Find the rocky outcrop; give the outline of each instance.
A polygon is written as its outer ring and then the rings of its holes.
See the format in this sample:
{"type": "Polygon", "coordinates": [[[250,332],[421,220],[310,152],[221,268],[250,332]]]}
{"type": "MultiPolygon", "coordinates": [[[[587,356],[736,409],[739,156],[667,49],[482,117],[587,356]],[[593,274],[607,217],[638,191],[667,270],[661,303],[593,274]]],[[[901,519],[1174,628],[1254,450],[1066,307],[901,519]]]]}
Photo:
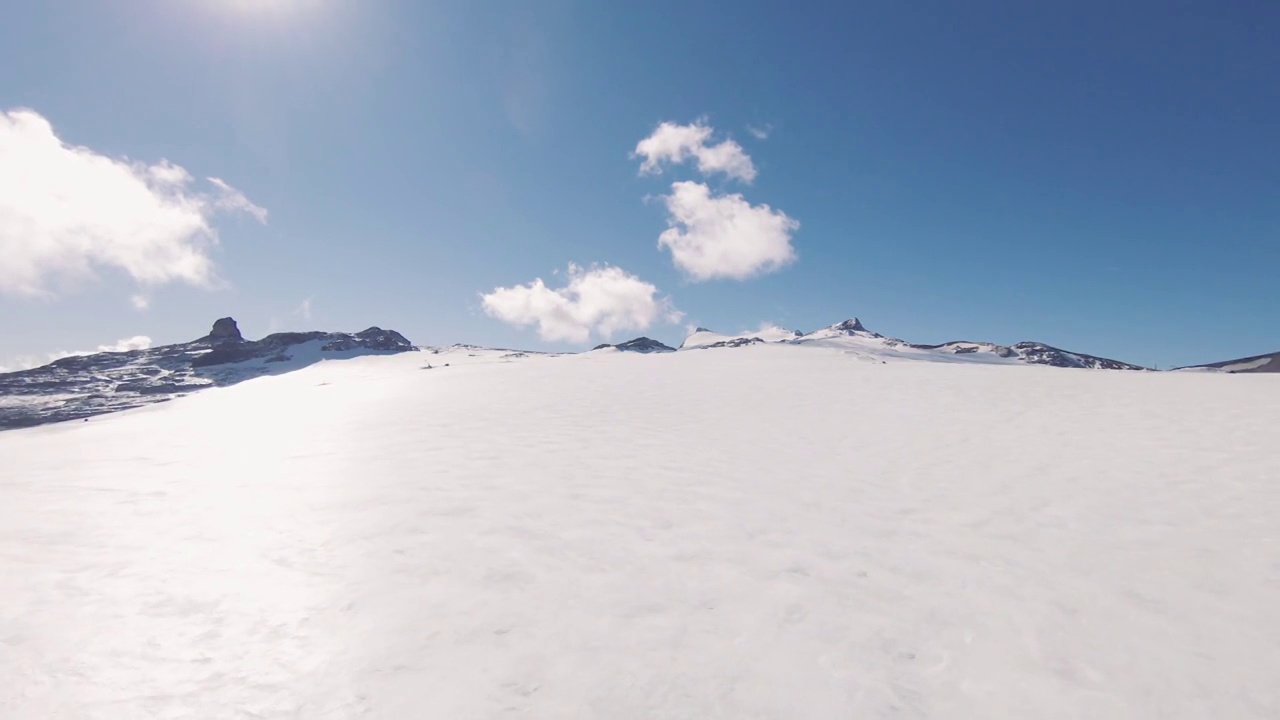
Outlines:
{"type": "Polygon", "coordinates": [[[235,320],[230,317],[224,317],[215,321],[211,331],[204,339],[212,343],[237,342],[243,342],[243,337],[235,320]]]}

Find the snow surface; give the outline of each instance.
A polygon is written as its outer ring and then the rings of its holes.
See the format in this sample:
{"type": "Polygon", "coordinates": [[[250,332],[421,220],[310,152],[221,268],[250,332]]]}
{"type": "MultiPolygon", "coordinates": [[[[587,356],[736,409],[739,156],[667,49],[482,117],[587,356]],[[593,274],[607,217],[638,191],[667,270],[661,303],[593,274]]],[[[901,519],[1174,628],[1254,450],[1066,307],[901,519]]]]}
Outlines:
{"type": "Polygon", "coordinates": [[[769,343],[729,351],[529,357],[467,348],[330,362],[91,420],[0,432],[0,717],[10,720],[74,718],[1272,718],[1280,716],[1280,448],[1280,383],[1274,375],[1115,372],[975,364],[865,362],[842,350],[769,343]]]}

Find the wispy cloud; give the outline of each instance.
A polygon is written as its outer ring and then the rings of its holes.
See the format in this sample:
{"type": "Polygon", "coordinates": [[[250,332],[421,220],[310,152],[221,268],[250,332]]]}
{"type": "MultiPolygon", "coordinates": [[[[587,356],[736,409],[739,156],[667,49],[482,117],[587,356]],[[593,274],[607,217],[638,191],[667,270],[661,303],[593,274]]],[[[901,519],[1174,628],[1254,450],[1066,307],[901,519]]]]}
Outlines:
{"type": "Polygon", "coordinates": [[[658,246],[670,249],[675,265],[693,280],[702,281],[724,278],[741,280],[780,269],[797,259],[791,241],[792,235],[799,227],[799,223],[782,212],[767,205],[752,205],[739,194],[714,195],[705,184],[684,181],[673,183],[671,194],[663,197],[669,216],[669,229],[660,234],[658,246]]]}
{"type": "Polygon", "coordinates": [[[47,353],[42,356],[21,356],[12,360],[9,366],[0,367],[0,372],[12,372],[39,367],[66,357],[90,355],[107,352],[124,352],[134,350],[147,349],[152,346],[152,340],[149,336],[139,335],[121,339],[113,343],[100,345],[95,350],[82,350],[72,351],[58,350],[47,353]]]}
{"type": "Polygon", "coordinates": [[[150,165],[109,157],[86,147],[70,145],[58,137],[49,121],[31,109],[0,112],[0,294],[50,297],[107,269],[123,271],[144,288],[174,282],[208,287],[216,278],[210,251],[219,238],[211,222],[218,213],[243,213],[265,223],[268,213],[225,182],[211,177],[209,191],[195,191],[190,172],[166,160],[150,165]]]}
{"type": "Polygon", "coordinates": [[[312,318],[312,300],[309,296],[308,298],[303,299],[295,311],[295,314],[299,315],[305,321],[310,321],[312,318]]]}
{"type": "Polygon", "coordinates": [[[766,124],[761,126],[749,125],[746,128],[749,133],[758,140],[764,140],[768,138],[773,130],[772,125],[766,124]]]}
{"type": "MultiPolygon", "coordinates": [[[[119,340],[112,344],[98,346],[97,352],[123,352],[132,350],[149,349],[152,345],[152,341],[150,337],[141,335],[131,337],[119,340]]],[[[88,353],[74,353],[77,354],[90,354],[88,353]]]]}
{"type": "Polygon", "coordinates": [[[708,176],[718,172],[746,183],[752,182],[758,173],[751,159],[737,142],[730,139],[714,144],[709,144],[714,129],[700,120],[692,124],[680,125],[669,122],[662,122],[652,134],[640,141],[633,152],[632,157],[643,158],[640,170],[642,174],[661,174],[663,163],[680,164],[691,158],[695,161],[699,172],[708,176]]]}
{"type": "Polygon", "coordinates": [[[674,306],[669,298],[659,296],[657,287],[614,266],[594,266],[588,269],[569,264],[565,288],[551,289],[539,278],[527,284],[497,289],[482,296],[483,310],[490,316],[517,327],[536,326],[540,337],[545,340],[585,343],[594,335],[608,339],[618,332],[643,330],[658,322],[678,322],[683,315],[674,306]]]}
{"type": "Polygon", "coordinates": [[[240,212],[250,215],[259,222],[265,224],[268,218],[267,210],[253,203],[240,191],[231,186],[221,179],[208,176],[207,181],[219,190],[213,198],[214,206],[220,210],[230,212],[240,212]]]}
{"type": "Polygon", "coordinates": [[[149,309],[150,305],[150,298],[144,294],[136,294],[130,297],[130,304],[137,310],[142,311],[149,309]]]}

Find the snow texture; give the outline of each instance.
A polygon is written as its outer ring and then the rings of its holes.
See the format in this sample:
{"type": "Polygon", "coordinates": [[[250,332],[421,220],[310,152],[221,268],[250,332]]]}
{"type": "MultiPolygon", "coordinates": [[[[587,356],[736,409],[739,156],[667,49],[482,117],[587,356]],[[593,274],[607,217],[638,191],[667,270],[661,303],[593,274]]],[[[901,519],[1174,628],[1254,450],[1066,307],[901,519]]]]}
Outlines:
{"type": "Polygon", "coordinates": [[[1280,497],[1280,383],[1274,375],[1091,372],[992,364],[876,361],[844,349],[768,342],[728,351],[527,356],[465,347],[327,362],[120,413],[0,433],[0,712],[4,720],[182,718],[1157,718],[1274,718],[1280,715],[1280,537],[1276,532],[1280,497]]]}

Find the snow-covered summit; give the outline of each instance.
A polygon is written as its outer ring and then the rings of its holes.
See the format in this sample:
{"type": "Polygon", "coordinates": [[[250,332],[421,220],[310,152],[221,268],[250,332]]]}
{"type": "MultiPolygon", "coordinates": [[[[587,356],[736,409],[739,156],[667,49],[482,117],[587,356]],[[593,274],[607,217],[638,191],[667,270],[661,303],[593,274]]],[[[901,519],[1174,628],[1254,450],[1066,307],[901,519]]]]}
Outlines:
{"type": "Polygon", "coordinates": [[[882,338],[880,334],[869,331],[856,316],[813,332],[801,335],[798,339],[807,341],[843,337],[859,337],[882,338]]]}
{"type": "Polygon", "coordinates": [[[735,347],[749,344],[786,342],[794,340],[802,336],[802,332],[767,324],[755,331],[731,335],[722,334],[700,327],[695,330],[680,346],[680,350],[713,348],[720,347],[735,347]]]}

